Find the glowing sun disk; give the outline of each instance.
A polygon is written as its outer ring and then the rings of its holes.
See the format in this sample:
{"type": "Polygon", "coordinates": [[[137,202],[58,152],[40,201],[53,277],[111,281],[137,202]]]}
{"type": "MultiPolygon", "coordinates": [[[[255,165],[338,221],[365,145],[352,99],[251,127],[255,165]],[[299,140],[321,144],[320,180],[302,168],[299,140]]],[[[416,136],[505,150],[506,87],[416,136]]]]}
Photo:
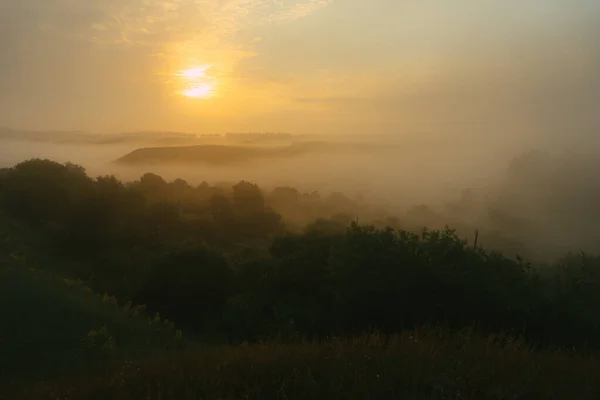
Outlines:
{"type": "Polygon", "coordinates": [[[209,84],[201,84],[188,88],[180,93],[186,96],[193,98],[206,98],[211,96],[213,92],[213,85],[209,84]]]}
{"type": "Polygon", "coordinates": [[[206,65],[183,70],[174,75],[181,78],[183,86],[186,89],[179,93],[191,98],[207,98],[212,96],[214,91],[214,84],[213,79],[208,76],[206,72],[212,66],[206,65]]]}
{"type": "Polygon", "coordinates": [[[200,67],[196,67],[181,71],[177,74],[176,75],[180,77],[193,79],[202,78],[206,76],[206,71],[211,67],[209,66],[202,66],[200,67]]]}

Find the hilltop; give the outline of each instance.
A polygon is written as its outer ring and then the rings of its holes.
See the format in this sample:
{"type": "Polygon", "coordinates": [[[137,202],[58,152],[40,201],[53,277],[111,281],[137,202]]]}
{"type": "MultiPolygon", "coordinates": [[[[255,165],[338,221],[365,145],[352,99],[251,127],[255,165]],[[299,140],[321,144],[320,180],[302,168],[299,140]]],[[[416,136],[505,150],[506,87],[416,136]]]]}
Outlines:
{"type": "Polygon", "coordinates": [[[164,163],[201,163],[215,165],[244,164],[251,161],[279,159],[287,159],[309,154],[362,153],[382,149],[379,146],[372,144],[319,142],[300,142],[285,146],[251,146],[219,144],[208,144],[188,146],[151,147],[137,149],[116,160],[116,163],[132,165],[164,163]]]}

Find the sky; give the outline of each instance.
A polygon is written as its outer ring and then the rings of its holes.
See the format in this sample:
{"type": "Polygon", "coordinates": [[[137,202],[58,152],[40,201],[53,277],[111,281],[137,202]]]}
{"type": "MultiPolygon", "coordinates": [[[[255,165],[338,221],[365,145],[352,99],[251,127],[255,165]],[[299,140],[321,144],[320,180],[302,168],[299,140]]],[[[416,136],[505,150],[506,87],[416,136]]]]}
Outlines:
{"type": "Polygon", "coordinates": [[[28,129],[81,130],[104,132],[160,130],[208,133],[269,131],[318,134],[463,135],[469,137],[513,139],[525,135],[536,140],[565,139],[589,140],[600,127],[600,1],[591,0],[165,0],[0,0],[0,126],[28,129]]]}

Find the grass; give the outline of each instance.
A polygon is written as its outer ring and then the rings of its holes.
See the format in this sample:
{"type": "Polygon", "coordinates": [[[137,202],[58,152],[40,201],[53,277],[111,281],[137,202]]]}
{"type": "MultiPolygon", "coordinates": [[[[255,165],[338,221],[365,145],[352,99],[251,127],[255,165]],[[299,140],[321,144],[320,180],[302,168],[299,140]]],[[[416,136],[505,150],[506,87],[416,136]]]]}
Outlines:
{"type": "Polygon", "coordinates": [[[483,338],[468,333],[456,334],[429,331],[406,333],[386,337],[374,334],[350,339],[332,339],[320,342],[283,343],[275,342],[246,346],[216,346],[201,348],[182,354],[165,355],[135,363],[124,364],[112,372],[39,385],[21,393],[21,398],[36,399],[162,399],[367,399],[536,399],[600,399],[600,382],[596,379],[600,366],[596,359],[559,351],[534,352],[509,338],[483,338]]]}
{"type": "Polygon", "coordinates": [[[47,272],[23,266],[19,267],[0,263],[0,304],[11,305],[3,308],[2,321],[0,325],[0,386],[38,380],[55,379],[71,375],[76,372],[96,370],[104,364],[177,346],[174,327],[163,321],[148,319],[139,308],[118,305],[114,298],[104,295],[97,295],[80,282],[56,277],[47,272]]]}

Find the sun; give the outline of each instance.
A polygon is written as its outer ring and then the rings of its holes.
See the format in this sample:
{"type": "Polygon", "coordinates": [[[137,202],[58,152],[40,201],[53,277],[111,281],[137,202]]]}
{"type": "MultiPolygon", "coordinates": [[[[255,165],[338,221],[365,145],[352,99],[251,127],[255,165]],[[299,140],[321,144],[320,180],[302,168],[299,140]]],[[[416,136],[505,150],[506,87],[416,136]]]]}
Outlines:
{"type": "Polygon", "coordinates": [[[180,77],[193,79],[204,78],[206,75],[206,71],[211,67],[207,65],[205,66],[196,67],[181,71],[175,75],[180,77]]]}
{"type": "Polygon", "coordinates": [[[213,79],[207,75],[207,71],[212,67],[209,65],[204,65],[180,71],[174,75],[181,79],[183,88],[185,89],[180,92],[181,95],[191,98],[195,98],[204,99],[212,97],[214,94],[215,88],[215,84],[213,79]]]}
{"type": "Polygon", "coordinates": [[[208,98],[212,96],[214,88],[212,84],[208,84],[200,84],[196,86],[191,87],[181,92],[182,95],[192,98],[208,98]]]}

